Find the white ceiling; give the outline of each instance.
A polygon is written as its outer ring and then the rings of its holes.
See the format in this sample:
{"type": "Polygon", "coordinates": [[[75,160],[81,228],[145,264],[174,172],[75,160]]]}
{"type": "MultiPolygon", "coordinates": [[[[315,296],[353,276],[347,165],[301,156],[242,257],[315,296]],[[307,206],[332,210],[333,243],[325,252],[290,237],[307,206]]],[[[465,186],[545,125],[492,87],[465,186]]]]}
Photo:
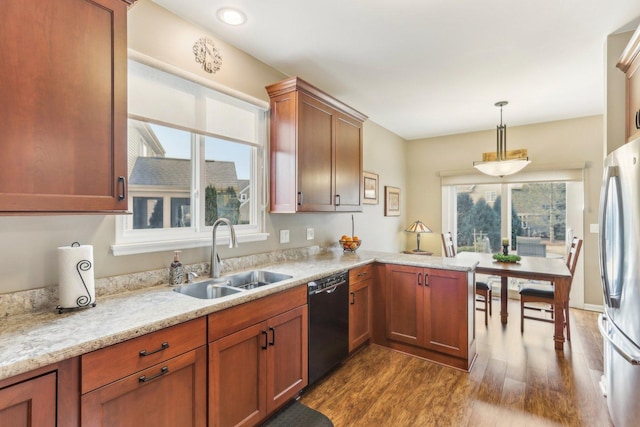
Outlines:
{"type": "Polygon", "coordinates": [[[200,26],[289,76],[299,76],[367,115],[378,124],[406,139],[412,139],[495,128],[499,121],[499,111],[493,104],[504,99],[510,102],[504,109],[504,122],[510,126],[572,118],[604,113],[604,48],[607,36],[622,29],[633,29],[640,14],[640,0],[221,0],[153,0],[158,4],[200,26]],[[217,10],[225,6],[234,6],[247,14],[248,22],[235,28],[222,23],[216,17],[217,10]]]}

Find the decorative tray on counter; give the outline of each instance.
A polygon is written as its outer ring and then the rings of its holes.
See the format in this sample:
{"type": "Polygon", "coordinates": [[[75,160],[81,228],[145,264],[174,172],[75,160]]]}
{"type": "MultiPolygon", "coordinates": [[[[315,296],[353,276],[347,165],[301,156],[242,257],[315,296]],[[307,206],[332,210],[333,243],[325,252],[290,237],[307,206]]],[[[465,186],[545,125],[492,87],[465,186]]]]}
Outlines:
{"type": "Polygon", "coordinates": [[[521,259],[521,257],[517,255],[505,255],[497,253],[499,254],[493,254],[493,259],[495,259],[497,263],[498,262],[509,263],[518,263],[521,259]]]}

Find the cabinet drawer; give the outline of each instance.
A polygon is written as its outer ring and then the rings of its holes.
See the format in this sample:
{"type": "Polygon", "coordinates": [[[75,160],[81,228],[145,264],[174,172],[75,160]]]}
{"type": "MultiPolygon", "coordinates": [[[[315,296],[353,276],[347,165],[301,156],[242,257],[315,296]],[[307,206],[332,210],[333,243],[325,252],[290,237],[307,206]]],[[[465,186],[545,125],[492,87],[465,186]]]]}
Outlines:
{"type": "Polygon", "coordinates": [[[82,385],[81,390],[82,394],[119,379],[206,344],[206,321],[204,317],[164,329],[83,355],[81,359],[82,385]]]}
{"type": "Polygon", "coordinates": [[[371,278],[373,270],[371,264],[351,269],[349,272],[349,284],[351,285],[367,279],[371,278]]]}

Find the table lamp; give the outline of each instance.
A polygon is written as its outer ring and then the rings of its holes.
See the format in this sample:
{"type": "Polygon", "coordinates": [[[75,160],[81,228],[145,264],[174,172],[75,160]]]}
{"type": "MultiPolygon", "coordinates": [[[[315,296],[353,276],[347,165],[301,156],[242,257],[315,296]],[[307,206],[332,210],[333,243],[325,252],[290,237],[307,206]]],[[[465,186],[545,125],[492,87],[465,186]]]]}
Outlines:
{"type": "Polygon", "coordinates": [[[411,252],[427,252],[420,249],[420,237],[421,233],[430,233],[433,231],[421,221],[417,220],[408,226],[405,230],[407,232],[417,233],[417,249],[415,249],[411,252]]]}

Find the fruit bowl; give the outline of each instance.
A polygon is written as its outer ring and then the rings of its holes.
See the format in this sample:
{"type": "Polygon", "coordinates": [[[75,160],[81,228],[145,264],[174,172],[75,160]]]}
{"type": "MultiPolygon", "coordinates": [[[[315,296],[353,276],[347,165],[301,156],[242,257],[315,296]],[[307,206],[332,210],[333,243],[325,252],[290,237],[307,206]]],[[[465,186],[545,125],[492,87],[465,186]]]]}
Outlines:
{"type": "Polygon", "coordinates": [[[341,239],[340,238],[339,242],[342,247],[344,252],[356,252],[357,250],[360,246],[362,242],[361,240],[341,239]]]}

